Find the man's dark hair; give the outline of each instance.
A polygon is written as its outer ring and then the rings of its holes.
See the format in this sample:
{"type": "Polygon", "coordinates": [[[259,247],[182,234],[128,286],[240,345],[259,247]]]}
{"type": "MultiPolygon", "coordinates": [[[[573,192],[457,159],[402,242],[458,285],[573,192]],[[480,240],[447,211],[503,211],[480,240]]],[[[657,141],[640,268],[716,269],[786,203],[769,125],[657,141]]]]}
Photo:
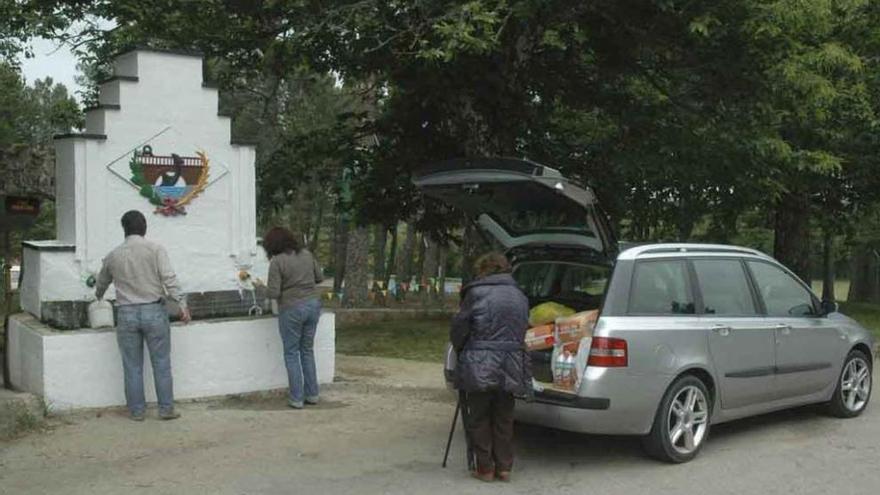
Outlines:
{"type": "Polygon", "coordinates": [[[147,228],[146,220],[143,214],[136,210],[130,210],[123,215],[121,219],[121,223],[126,237],[133,235],[145,236],[147,228]]]}
{"type": "Polygon", "coordinates": [[[285,228],[281,227],[274,227],[265,234],[262,245],[269,259],[279,254],[295,252],[298,254],[302,247],[297,235],[285,228]]]}

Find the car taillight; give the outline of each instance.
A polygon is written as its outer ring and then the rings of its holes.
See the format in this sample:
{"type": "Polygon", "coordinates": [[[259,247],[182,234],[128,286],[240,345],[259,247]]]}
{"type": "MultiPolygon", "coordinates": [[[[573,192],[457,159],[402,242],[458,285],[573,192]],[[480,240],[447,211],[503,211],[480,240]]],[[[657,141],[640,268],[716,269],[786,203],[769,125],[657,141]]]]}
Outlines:
{"type": "Polygon", "coordinates": [[[626,367],[628,364],[627,342],[622,339],[599,337],[593,337],[588,362],[588,366],[604,367],[626,367]]]}

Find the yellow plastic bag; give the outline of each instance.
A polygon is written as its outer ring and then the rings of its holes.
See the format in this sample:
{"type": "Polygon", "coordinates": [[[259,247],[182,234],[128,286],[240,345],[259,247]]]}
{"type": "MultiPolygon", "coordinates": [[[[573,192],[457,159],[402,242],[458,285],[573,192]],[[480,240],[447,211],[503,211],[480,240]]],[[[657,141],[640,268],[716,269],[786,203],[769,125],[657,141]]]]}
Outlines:
{"type": "Polygon", "coordinates": [[[555,322],[556,318],[570,316],[575,314],[575,310],[566,306],[551,301],[537,305],[530,310],[529,315],[529,322],[532,327],[555,322]]]}

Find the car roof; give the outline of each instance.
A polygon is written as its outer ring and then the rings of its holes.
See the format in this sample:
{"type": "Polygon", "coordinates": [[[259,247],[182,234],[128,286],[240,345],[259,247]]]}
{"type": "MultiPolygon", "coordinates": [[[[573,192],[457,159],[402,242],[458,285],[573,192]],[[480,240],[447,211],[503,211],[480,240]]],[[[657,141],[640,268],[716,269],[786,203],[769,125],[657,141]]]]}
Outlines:
{"type": "Polygon", "coordinates": [[[675,255],[683,256],[704,255],[733,255],[757,257],[769,260],[773,260],[773,258],[762,252],[754,249],[730,245],[714,244],[686,243],[660,243],[656,244],[650,244],[640,245],[624,250],[618,257],[619,260],[632,260],[645,257],[649,257],[675,255]]]}

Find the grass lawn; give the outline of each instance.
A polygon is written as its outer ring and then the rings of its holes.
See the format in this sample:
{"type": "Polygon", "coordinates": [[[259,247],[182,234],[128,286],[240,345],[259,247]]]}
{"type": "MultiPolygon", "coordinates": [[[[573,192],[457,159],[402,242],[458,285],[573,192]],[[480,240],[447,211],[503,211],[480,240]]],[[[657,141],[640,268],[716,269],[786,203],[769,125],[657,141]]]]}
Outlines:
{"type": "MultiPolygon", "coordinates": [[[[834,284],[835,295],[835,299],[841,302],[846,301],[849,291],[850,281],[843,279],[837,279],[834,284]]],[[[823,289],[823,283],[822,279],[812,280],[812,287],[813,291],[817,296],[821,297],[823,289]]]]}
{"type": "MultiPolygon", "coordinates": [[[[398,358],[430,362],[442,362],[446,343],[448,338],[449,319],[426,319],[364,323],[337,327],[337,351],[343,354],[398,358]]],[[[873,332],[880,342],[880,305],[857,303],[841,303],[841,312],[855,319],[873,332]]]]}
{"type": "Polygon", "coordinates": [[[388,321],[340,326],[336,328],[336,349],[339,353],[351,355],[364,355],[406,359],[431,362],[442,362],[446,345],[447,344],[450,319],[423,319],[419,320],[388,321]]]}
{"type": "Polygon", "coordinates": [[[840,305],[840,311],[850,317],[858,321],[867,328],[873,332],[876,338],[880,341],[880,305],[865,303],[846,303],[842,302],[840,305]]]}

